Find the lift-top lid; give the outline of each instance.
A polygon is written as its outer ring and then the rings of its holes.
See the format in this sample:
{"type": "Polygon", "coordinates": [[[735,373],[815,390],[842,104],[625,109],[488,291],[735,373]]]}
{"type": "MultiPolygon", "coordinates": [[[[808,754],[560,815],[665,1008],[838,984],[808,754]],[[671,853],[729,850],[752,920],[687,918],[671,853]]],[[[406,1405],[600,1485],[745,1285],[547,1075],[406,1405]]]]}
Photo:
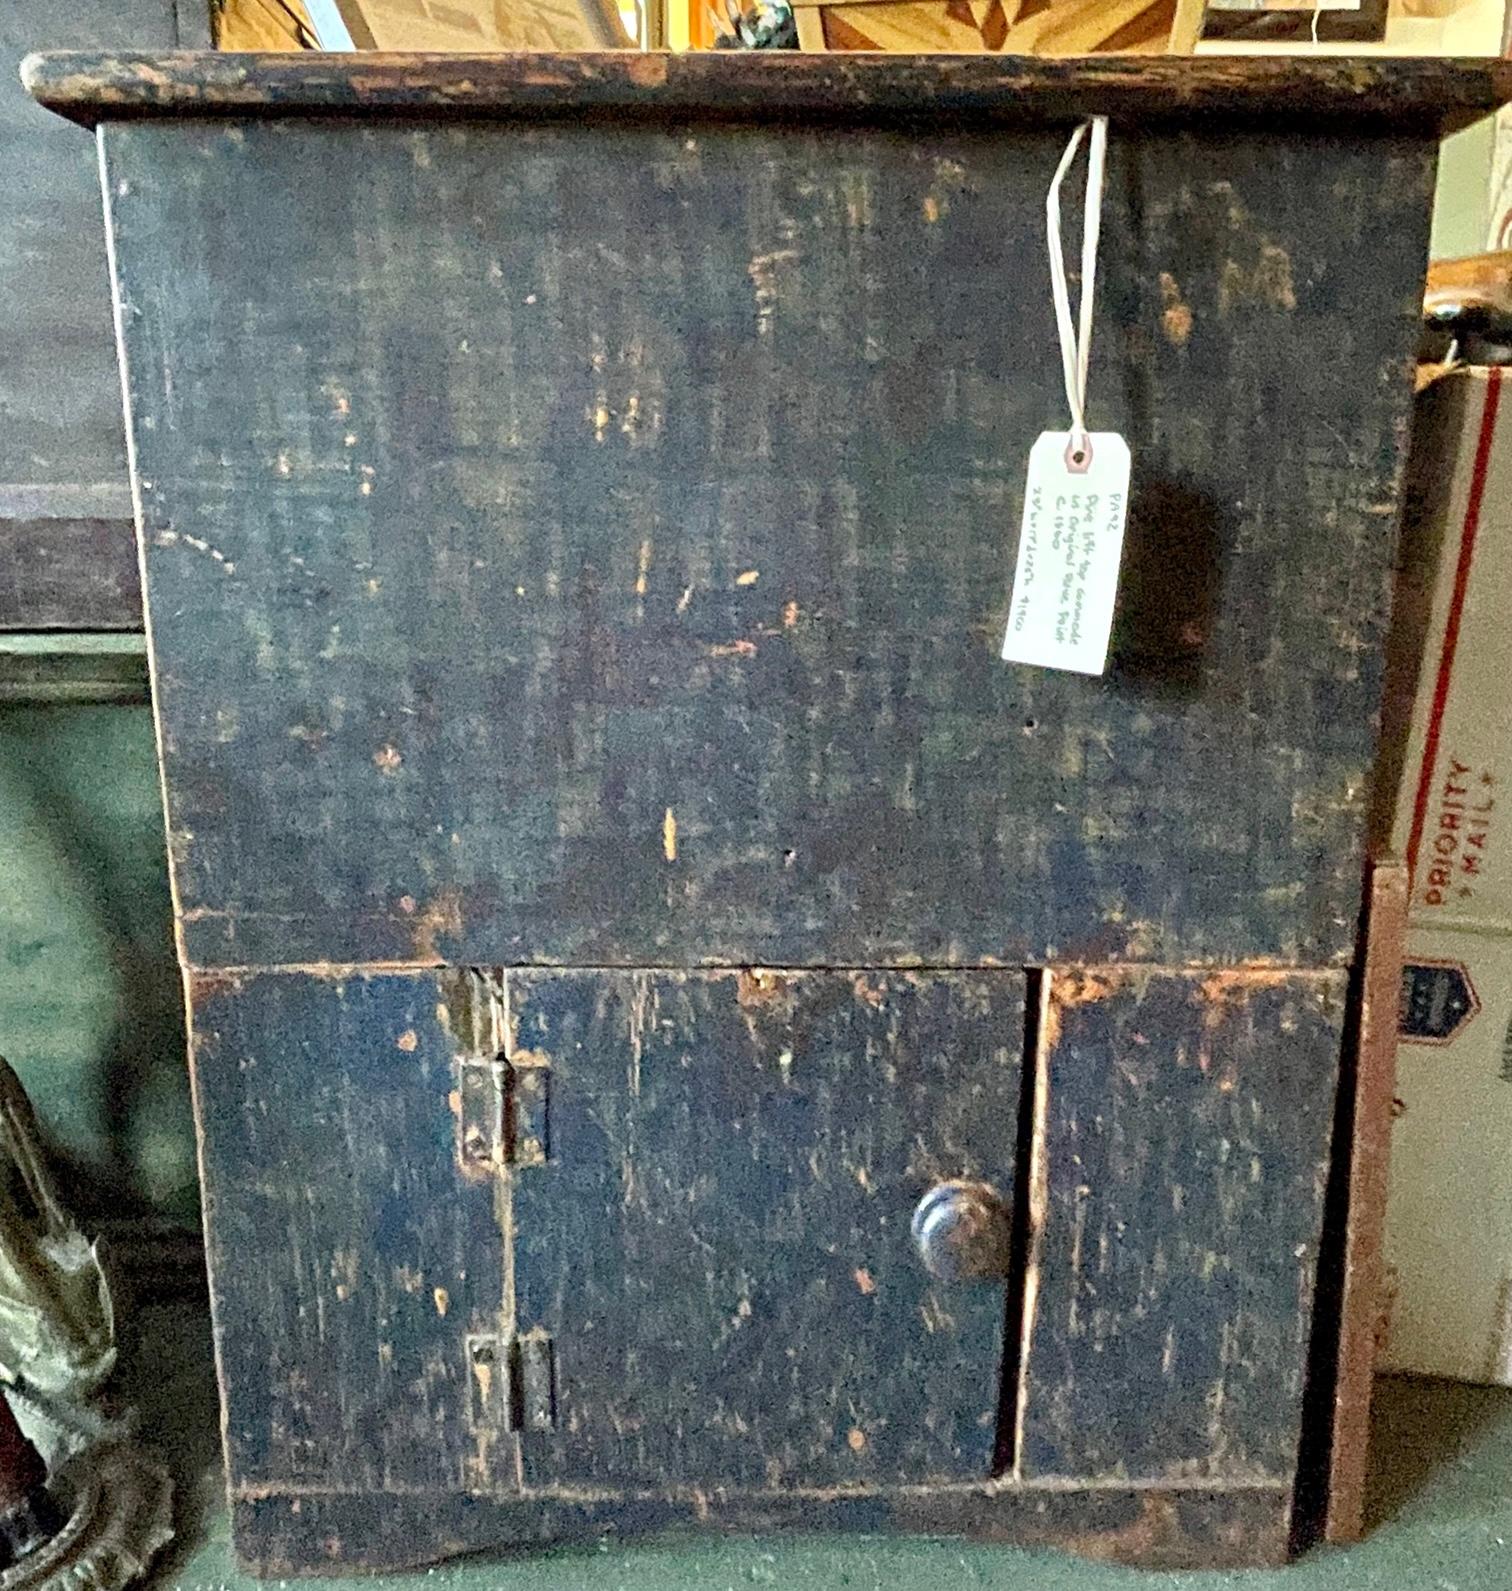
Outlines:
{"type": "Polygon", "coordinates": [[[628,52],[479,55],[301,52],[285,54],[51,52],[29,56],[22,66],[22,79],[38,102],[83,125],[131,118],[356,115],[541,119],[585,116],[870,122],[904,120],[1012,124],[1064,121],[1098,113],[1141,122],[1273,118],[1279,135],[1291,124],[1322,119],[1407,124],[1442,132],[1472,121],[1512,99],[1512,62],[1491,59],[1105,56],[1051,59],[986,54],[950,56],[779,52],[642,53],[628,52]]]}

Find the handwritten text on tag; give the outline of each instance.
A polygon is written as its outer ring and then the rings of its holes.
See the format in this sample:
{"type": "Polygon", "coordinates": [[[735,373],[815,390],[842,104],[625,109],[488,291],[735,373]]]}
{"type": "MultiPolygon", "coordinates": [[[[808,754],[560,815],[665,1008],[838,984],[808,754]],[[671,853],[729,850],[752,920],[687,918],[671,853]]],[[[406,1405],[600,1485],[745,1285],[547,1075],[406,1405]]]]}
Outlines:
{"type": "Polygon", "coordinates": [[[1131,463],[1129,447],[1119,434],[1098,432],[1083,436],[1090,445],[1090,459],[1080,470],[1072,466],[1068,432],[1045,432],[1038,439],[1030,452],[1020,544],[1009,618],[1001,655],[1007,661],[1096,675],[1105,671],[1127,510],[1131,463]]]}

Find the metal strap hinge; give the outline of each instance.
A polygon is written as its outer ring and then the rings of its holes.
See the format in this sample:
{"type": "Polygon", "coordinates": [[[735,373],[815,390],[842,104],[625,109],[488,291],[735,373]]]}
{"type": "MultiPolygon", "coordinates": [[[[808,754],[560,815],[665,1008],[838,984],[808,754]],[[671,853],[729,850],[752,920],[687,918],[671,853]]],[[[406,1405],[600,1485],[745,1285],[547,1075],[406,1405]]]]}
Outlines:
{"type": "Polygon", "coordinates": [[[459,1083],[456,1101],[459,1161],[464,1174],[475,1177],[488,1175],[504,1167],[543,1165],[550,1159],[549,1087],[550,1066],[534,1056],[529,1058],[463,1059],[459,1062],[459,1083]]]}
{"type": "Polygon", "coordinates": [[[549,1431],[557,1424],[555,1351],[552,1338],[542,1330],[532,1330],[516,1336],[475,1335],[468,1338],[474,1423],[514,1432],[549,1431]]]}

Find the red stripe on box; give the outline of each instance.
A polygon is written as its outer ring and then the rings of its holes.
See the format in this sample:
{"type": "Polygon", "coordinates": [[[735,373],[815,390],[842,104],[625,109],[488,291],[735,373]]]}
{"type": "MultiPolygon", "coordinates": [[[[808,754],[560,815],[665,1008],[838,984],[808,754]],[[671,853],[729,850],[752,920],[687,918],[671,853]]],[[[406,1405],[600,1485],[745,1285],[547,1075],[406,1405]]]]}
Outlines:
{"type": "Polygon", "coordinates": [[[1416,867],[1437,763],[1440,739],[1450,688],[1494,438],[1502,371],[1494,366],[1488,372],[1483,413],[1462,529],[1454,584],[1439,661],[1431,710],[1428,721],[1407,855],[1409,872],[1415,882],[1416,867]]]}

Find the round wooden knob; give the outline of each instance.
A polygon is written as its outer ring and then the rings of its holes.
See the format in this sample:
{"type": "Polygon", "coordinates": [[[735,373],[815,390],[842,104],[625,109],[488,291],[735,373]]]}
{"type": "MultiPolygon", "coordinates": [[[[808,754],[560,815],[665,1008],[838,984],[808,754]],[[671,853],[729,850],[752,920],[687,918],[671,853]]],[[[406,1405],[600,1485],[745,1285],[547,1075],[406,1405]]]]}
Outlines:
{"type": "Polygon", "coordinates": [[[1008,1207],[994,1188],[982,1182],[956,1181],[936,1185],[921,1200],[910,1223],[913,1239],[925,1266],[931,1274],[942,1281],[1002,1280],[1009,1274],[1012,1224],[1008,1207]]]}

